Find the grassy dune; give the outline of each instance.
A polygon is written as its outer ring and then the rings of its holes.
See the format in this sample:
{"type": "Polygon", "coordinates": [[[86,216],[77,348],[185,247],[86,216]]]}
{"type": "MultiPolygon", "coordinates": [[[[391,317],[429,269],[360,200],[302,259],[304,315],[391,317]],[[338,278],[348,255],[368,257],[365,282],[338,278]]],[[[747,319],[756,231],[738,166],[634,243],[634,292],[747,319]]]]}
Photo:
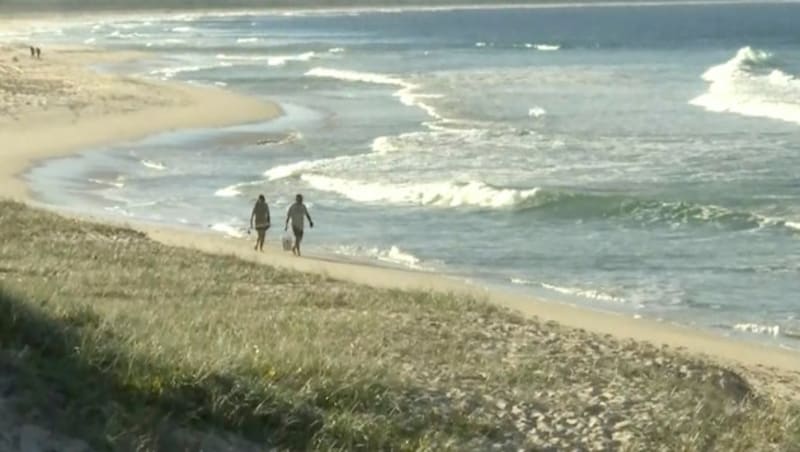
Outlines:
{"type": "Polygon", "coordinates": [[[64,441],[78,439],[78,446],[100,450],[467,450],[717,450],[722,451],[799,450],[798,408],[756,392],[738,374],[667,349],[604,337],[523,318],[480,301],[442,294],[381,290],[154,243],[135,231],[71,220],[14,203],[0,201],[0,408],[0,450],[22,425],[33,425],[64,441]]]}

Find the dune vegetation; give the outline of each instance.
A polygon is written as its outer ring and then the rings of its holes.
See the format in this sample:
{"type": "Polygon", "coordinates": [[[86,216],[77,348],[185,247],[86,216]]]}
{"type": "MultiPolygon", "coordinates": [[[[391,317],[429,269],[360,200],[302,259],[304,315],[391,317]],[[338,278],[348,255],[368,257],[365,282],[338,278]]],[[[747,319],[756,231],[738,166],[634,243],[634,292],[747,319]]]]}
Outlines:
{"type": "Polygon", "coordinates": [[[132,230],[70,219],[12,202],[0,202],[0,448],[23,441],[50,441],[56,450],[586,450],[709,451],[798,450],[800,430],[798,407],[754,388],[736,372],[670,349],[606,337],[525,318],[482,301],[447,294],[377,289],[191,250],[164,246],[132,230]]]}

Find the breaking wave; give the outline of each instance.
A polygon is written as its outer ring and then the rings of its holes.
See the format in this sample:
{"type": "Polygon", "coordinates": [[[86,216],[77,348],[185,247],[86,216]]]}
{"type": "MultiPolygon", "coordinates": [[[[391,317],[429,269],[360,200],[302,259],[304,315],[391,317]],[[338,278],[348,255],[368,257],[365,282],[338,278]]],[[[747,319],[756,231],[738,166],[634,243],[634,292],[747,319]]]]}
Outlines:
{"type": "Polygon", "coordinates": [[[140,163],[144,166],[149,168],[152,169],[160,171],[166,170],[166,166],[162,163],[150,160],[141,160],[140,163]]]}
{"type": "Polygon", "coordinates": [[[768,52],[747,47],[740,48],[733,58],[722,64],[711,67],[701,77],[710,84],[707,92],[691,100],[690,104],[701,107],[713,112],[728,112],[747,116],[767,118],[800,124],[800,79],[779,69],[772,54],[768,52]]]}
{"type": "Polygon", "coordinates": [[[374,247],[350,246],[339,246],[334,251],[336,254],[358,258],[363,257],[415,270],[429,270],[419,258],[393,245],[389,248],[385,249],[374,247]]]}
{"type": "Polygon", "coordinates": [[[270,66],[283,66],[290,62],[306,62],[316,57],[316,53],[312,51],[294,55],[235,55],[219,54],[215,57],[219,60],[230,61],[261,62],[265,62],[270,66]]]}
{"type": "Polygon", "coordinates": [[[745,332],[755,334],[769,335],[770,336],[777,337],[781,335],[781,327],[778,325],[763,325],[755,323],[741,323],[733,325],[732,329],[736,331],[745,332]]]}
{"type": "Polygon", "coordinates": [[[415,84],[398,77],[377,73],[343,70],[320,67],[316,67],[305,73],[306,76],[322,78],[328,78],[351,82],[357,82],[396,86],[401,88],[393,94],[399,98],[404,105],[416,107],[421,109],[428,115],[437,120],[444,120],[437,110],[431,105],[422,101],[421,99],[441,98],[442,96],[438,94],[425,94],[415,92],[420,88],[415,84]]]}
{"type": "Polygon", "coordinates": [[[585,289],[573,287],[565,287],[539,282],[532,281],[519,278],[511,278],[510,280],[512,284],[531,286],[538,286],[545,289],[567,295],[581,298],[607,302],[620,303],[624,303],[627,301],[623,298],[596,290],[590,289],[585,289]]]}
{"type": "Polygon", "coordinates": [[[422,183],[390,184],[342,179],[312,174],[303,174],[300,179],[317,190],[336,193],[354,201],[367,203],[384,202],[399,204],[444,207],[459,207],[466,206],[490,208],[508,208],[518,204],[525,200],[536,196],[539,189],[521,190],[506,188],[497,188],[481,182],[473,181],[463,183],[454,181],[422,183]]]}
{"type": "Polygon", "coordinates": [[[224,234],[231,237],[238,238],[243,238],[246,234],[245,229],[233,225],[228,223],[216,223],[208,226],[213,230],[224,234]]]}
{"type": "Polygon", "coordinates": [[[540,44],[526,43],[525,46],[526,48],[533,49],[540,51],[557,51],[561,49],[561,45],[551,44],[540,44]]]}
{"type": "MultiPolygon", "coordinates": [[[[263,175],[270,181],[287,178],[297,178],[316,190],[335,193],[356,202],[367,203],[383,203],[451,208],[466,207],[507,210],[519,214],[540,214],[571,221],[618,220],[633,226],[665,225],[671,227],[694,226],[709,226],[732,230],[775,228],[794,233],[800,232],[800,220],[777,218],[746,211],[739,211],[722,206],[700,204],[683,201],[671,201],[651,200],[622,196],[543,189],[539,187],[525,188],[499,187],[480,181],[439,181],[415,183],[398,183],[357,180],[332,177],[320,173],[321,169],[335,163],[361,156],[341,156],[328,159],[301,161],[268,169],[263,175]]],[[[380,137],[372,142],[373,152],[384,153],[397,151],[389,138],[380,137]]]]}
{"type": "Polygon", "coordinates": [[[547,111],[543,108],[538,106],[534,106],[534,107],[529,108],[528,115],[529,117],[538,118],[543,116],[546,115],[547,111]]]}

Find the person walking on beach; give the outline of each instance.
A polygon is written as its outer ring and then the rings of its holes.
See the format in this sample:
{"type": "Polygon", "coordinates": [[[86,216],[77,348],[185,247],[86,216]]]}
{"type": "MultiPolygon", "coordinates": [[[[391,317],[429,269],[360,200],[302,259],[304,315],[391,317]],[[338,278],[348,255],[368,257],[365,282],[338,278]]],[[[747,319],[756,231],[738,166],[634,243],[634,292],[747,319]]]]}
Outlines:
{"type": "Polygon", "coordinates": [[[254,249],[257,250],[263,251],[263,247],[265,239],[266,230],[270,227],[270,213],[268,205],[263,194],[260,194],[251,213],[250,223],[250,227],[256,229],[257,233],[257,240],[254,249]]]}
{"type": "Polygon", "coordinates": [[[41,49],[38,47],[36,47],[35,50],[36,55],[36,59],[41,59],[41,49]]]}
{"type": "Polygon", "coordinates": [[[285,227],[287,231],[290,220],[292,224],[292,230],[295,238],[292,250],[293,254],[297,256],[301,256],[300,246],[304,233],[304,219],[308,217],[309,225],[313,229],[314,224],[303,201],[303,197],[301,194],[297,194],[295,203],[288,209],[285,227]]]}
{"type": "Polygon", "coordinates": [[[36,52],[35,48],[32,46],[30,46],[30,54],[31,58],[35,58],[36,52]]]}

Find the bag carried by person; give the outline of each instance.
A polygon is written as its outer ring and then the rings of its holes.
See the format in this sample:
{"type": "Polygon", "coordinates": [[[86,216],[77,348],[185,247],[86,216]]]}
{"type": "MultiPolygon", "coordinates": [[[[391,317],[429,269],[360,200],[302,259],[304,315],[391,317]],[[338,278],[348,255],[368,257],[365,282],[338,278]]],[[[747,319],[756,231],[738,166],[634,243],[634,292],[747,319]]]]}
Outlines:
{"type": "Polygon", "coordinates": [[[293,245],[293,239],[290,234],[285,234],[282,238],[282,246],[284,251],[289,251],[292,249],[293,245]]]}

